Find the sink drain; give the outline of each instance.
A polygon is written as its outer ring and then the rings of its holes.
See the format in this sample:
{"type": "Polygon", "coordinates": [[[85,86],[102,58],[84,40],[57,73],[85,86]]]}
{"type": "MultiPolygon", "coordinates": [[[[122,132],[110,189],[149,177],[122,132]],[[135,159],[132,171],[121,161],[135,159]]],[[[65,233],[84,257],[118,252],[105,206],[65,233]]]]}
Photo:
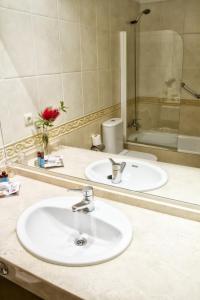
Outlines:
{"type": "Polygon", "coordinates": [[[80,237],[76,239],[75,240],[74,242],[76,246],[83,246],[87,244],[87,239],[83,237],[80,237]]]}

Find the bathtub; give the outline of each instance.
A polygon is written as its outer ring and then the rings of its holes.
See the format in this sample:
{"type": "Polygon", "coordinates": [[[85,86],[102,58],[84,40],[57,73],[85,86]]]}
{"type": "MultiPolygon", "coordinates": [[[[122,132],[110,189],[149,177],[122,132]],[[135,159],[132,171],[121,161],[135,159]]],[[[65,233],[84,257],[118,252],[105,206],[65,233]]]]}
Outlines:
{"type": "Polygon", "coordinates": [[[140,143],[144,144],[148,144],[152,145],[168,147],[175,148],[177,147],[177,134],[175,133],[170,133],[153,130],[145,130],[143,131],[138,131],[140,132],[130,134],[128,138],[128,141],[140,143]]]}
{"type": "Polygon", "coordinates": [[[177,151],[182,152],[197,154],[200,154],[200,137],[194,136],[180,135],[176,133],[165,132],[153,130],[146,130],[142,131],[138,131],[140,132],[130,134],[128,138],[128,141],[133,142],[152,145],[168,147],[177,149],[177,151]]]}
{"type": "Polygon", "coordinates": [[[179,135],[178,138],[178,151],[180,152],[184,152],[196,154],[200,154],[200,137],[195,136],[179,135]]]}

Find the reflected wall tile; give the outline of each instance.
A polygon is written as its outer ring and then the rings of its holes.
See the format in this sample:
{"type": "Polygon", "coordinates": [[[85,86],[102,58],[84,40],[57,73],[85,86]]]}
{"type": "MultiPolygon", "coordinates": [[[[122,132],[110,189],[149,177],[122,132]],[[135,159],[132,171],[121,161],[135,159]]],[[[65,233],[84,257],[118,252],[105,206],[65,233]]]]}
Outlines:
{"type": "Polygon", "coordinates": [[[38,74],[46,74],[57,73],[61,72],[61,53],[59,39],[59,33],[58,22],[57,20],[44,18],[45,17],[34,16],[33,18],[36,43],[37,66],[37,70],[38,74]]]}
{"type": "MultiPolygon", "coordinates": [[[[200,93],[200,69],[198,68],[184,68],[183,70],[182,81],[184,82],[193,89],[199,93],[200,93]]],[[[195,97],[190,94],[183,89],[181,91],[181,98],[184,99],[195,99],[195,97]]]]}
{"type": "Polygon", "coordinates": [[[109,30],[109,1],[107,0],[97,0],[97,27],[100,29],[105,30],[109,30]]]}
{"type": "Polygon", "coordinates": [[[164,2],[155,2],[153,3],[147,3],[141,4],[140,8],[140,12],[141,11],[148,8],[149,9],[151,10],[151,13],[147,15],[144,15],[140,23],[140,27],[141,31],[153,31],[162,30],[163,28],[162,19],[162,15],[161,13],[163,9],[164,2]]]}
{"type": "Polygon", "coordinates": [[[80,0],[81,2],[81,24],[83,25],[87,25],[91,26],[96,27],[96,0],[80,0]]]}
{"type": "Polygon", "coordinates": [[[138,116],[140,120],[140,124],[143,130],[145,129],[149,129],[158,128],[158,124],[160,112],[160,105],[156,103],[149,103],[151,104],[144,103],[140,103],[139,101],[138,110],[138,116]]]}
{"type": "Polygon", "coordinates": [[[183,33],[184,27],[185,10],[184,7],[184,0],[175,0],[171,1],[164,1],[162,5],[162,9],[161,13],[162,17],[162,27],[163,29],[167,29],[175,31],[179,33],[183,33]]]}
{"type": "Polygon", "coordinates": [[[38,76],[37,78],[37,82],[38,102],[40,110],[40,111],[44,109],[45,107],[50,106],[57,107],[59,103],[63,98],[62,89],[61,75],[60,74],[56,74],[54,75],[48,75],[38,76]]]}
{"type": "Polygon", "coordinates": [[[95,70],[97,67],[97,43],[96,38],[97,40],[96,33],[96,29],[92,27],[86,26],[81,26],[81,42],[82,62],[82,69],[85,70],[95,70]]]}
{"type": "Polygon", "coordinates": [[[20,12],[5,9],[0,9],[0,30],[1,52],[0,63],[3,72],[2,77],[8,78],[13,77],[34,75],[36,71],[35,68],[35,61],[33,37],[32,25],[31,20],[31,16],[20,12]]]}
{"type": "Polygon", "coordinates": [[[114,32],[111,32],[110,38],[111,48],[111,67],[112,69],[116,69],[120,67],[120,36],[118,31],[114,32]]]}
{"type": "Polygon", "coordinates": [[[154,67],[156,68],[141,68],[139,74],[138,82],[139,86],[138,92],[139,96],[154,97],[162,97],[163,95],[164,87],[164,83],[167,77],[166,69],[164,68],[154,67]]]}
{"type": "Polygon", "coordinates": [[[188,1],[186,0],[184,1],[185,7],[185,16],[184,29],[184,33],[200,33],[200,1],[198,0],[192,0],[188,1]]]}
{"type": "Polygon", "coordinates": [[[97,76],[97,72],[95,71],[92,71],[88,72],[83,72],[82,76],[83,84],[83,93],[84,109],[84,113],[87,114],[93,112],[99,108],[98,89],[97,76]]]}
{"type": "Polygon", "coordinates": [[[181,105],[180,116],[180,122],[179,129],[181,134],[196,136],[200,136],[199,115],[200,117],[200,107],[195,105],[196,106],[190,105],[181,105]]]}
{"type": "Polygon", "coordinates": [[[109,69],[110,67],[110,46],[109,31],[106,31],[98,30],[97,34],[97,38],[98,56],[98,68],[103,69],[109,69]]]}
{"type": "Polygon", "coordinates": [[[2,7],[14,9],[24,11],[31,11],[31,1],[33,0],[0,0],[0,6],[2,7]]]}
{"type": "Polygon", "coordinates": [[[139,2],[135,1],[129,0],[129,15],[130,13],[129,18],[130,16],[131,20],[135,19],[138,14],[140,10],[140,6],[139,2]]]}
{"type": "Polygon", "coordinates": [[[59,17],[64,20],[69,21],[79,22],[80,20],[80,1],[82,0],[58,0],[59,17]]]}
{"type": "Polygon", "coordinates": [[[46,16],[56,18],[58,16],[57,7],[57,0],[32,0],[31,7],[31,11],[32,13],[46,16]]]}
{"type": "Polygon", "coordinates": [[[75,73],[71,73],[65,74],[62,75],[64,94],[64,98],[65,104],[68,108],[68,111],[66,116],[65,117],[66,120],[71,120],[79,117],[83,115],[83,107],[82,86],[81,75],[80,71],[75,73]]]}
{"type": "Polygon", "coordinates": [[[121,8],[120,4],[120,0],[110,0],[109,3],[109,13],[110,29],[112,31],[120,31],[121,27],[121,15],[120,8],[121,8]]]}
{"type": "Polygon", "coordinates": [[[184,58],[183,67],[186,68],[200,68],[200,54],[199,56],[200,50],[200,35],[198,34],[185,34],[184,37],[184,58]]]}
{"type": "Polygon", "coordinates": [[[100,108],[102,108],[107,107],[112,105],[112,74],[110,70],[100,70],[98,74],[99,86],[99,104],[100,108]]]}
{"type": "Polygon", "coordinates": [[[80,33],[79,24],[70,22],[61,21],[60,24],[61,41],[62,59],[62,71],[65,72],[80,71],[81,69],[81,59],[80,38],[80,33]]]}
{"type": "Polygon", "coordinates": [[[116,70],[112,70],[112,103],[115,104],[119,103],[121,98],[120,97],[120,93],[121,89],[120,84],[120,69],[114,69],[116,70]]]}
{"type": "MultiPolygon", "coordinates": [[[[165,36],[163,31],[157,31],[155,32],[142,32],[139,37],[138,40],[139,44],[139,48],[140,50],[138,55],[139,57],[139,66],[148,68],[158,66],[162,66],[163,62],[167,62],[168,64],[168,60],[165,56],[165,54],[169,55],[169,47],[167,48],[162,47],[161,39],[162,40],[164,40],[164,36],[165,36]]],[[[170,46],[170,43],[167,45],[170,46]]]]}

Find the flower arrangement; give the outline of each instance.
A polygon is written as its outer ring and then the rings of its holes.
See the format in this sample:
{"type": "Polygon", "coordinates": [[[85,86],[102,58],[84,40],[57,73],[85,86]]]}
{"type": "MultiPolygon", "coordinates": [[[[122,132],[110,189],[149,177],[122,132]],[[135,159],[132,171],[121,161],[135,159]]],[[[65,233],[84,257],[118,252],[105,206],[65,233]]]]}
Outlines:
{"type": "Polygon", "coordinates": [[[53,127],[54,125],[55,120],[58,118],[62,111],[63,112],[67,113],[67,108],[64,103],[64,101],[60,101],[60,104],[58,108],[48,107],[47,107],[40,113],[39,114],[39,118],[37,119],[35,123],[36,127],[42,129],[42,140],[44,153],[47,154],[48,152],[49,137],[48,132],[48,128],[53,127]]]}

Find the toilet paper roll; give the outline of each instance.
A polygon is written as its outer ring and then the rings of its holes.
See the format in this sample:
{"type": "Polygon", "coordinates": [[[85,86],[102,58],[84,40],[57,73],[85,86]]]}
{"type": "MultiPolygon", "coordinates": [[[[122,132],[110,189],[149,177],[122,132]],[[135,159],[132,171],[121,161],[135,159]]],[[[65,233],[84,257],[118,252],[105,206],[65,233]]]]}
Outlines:
{"type": "Polygon", "coordinates": [[[92,145],[94,146],[98,146],[102,144],[101,135],[99,134],[94,134],[90,137],[92,137],[92,145]]]}

